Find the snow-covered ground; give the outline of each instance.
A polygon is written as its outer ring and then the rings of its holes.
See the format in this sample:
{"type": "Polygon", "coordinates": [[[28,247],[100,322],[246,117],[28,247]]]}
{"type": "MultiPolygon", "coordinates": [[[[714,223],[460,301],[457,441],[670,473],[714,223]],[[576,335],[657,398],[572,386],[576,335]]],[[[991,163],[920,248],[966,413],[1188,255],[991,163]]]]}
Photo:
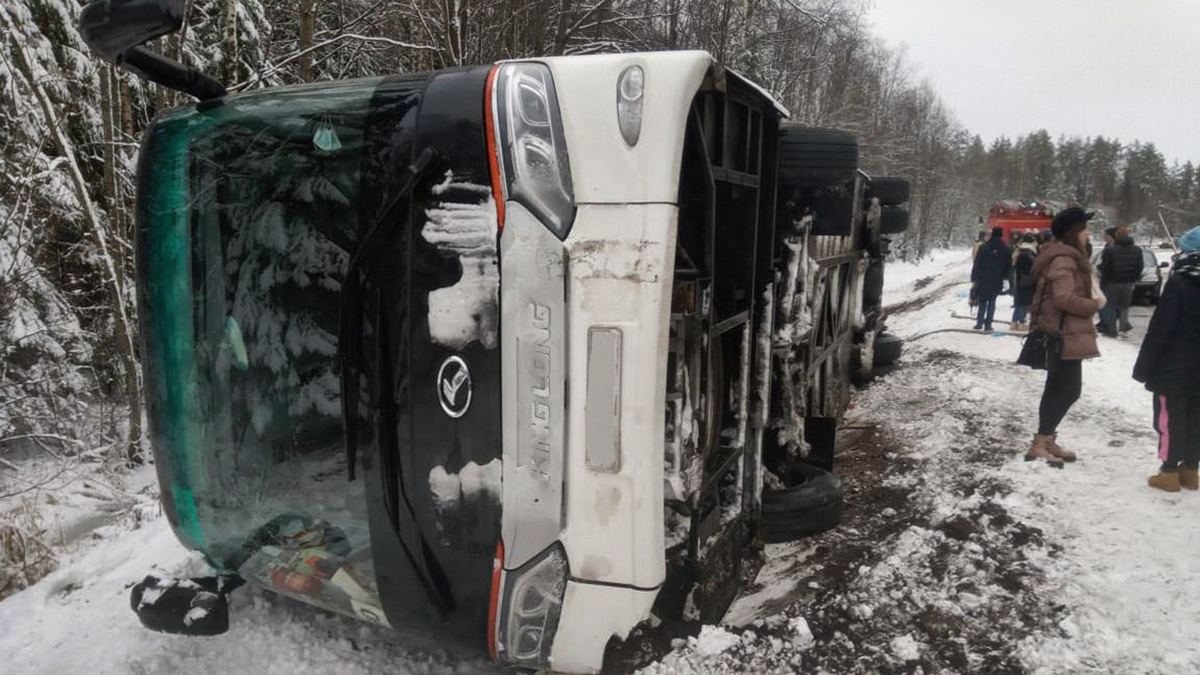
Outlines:
{"type": "MultiPolygon", "coordinates": [[[[1187,589],[1200,578],[1196,529],[1188,525],[1200,510],[1197,494],[1163,494],[1146,488],[1145,478],[1156,470],[1156,437],[1150,425],[1151,395],[1129,377],[1150,308],[1135,308],[1136,329],[1130,338],[1101,340],[1102,357],[1085,364],[1084,395],[1060,430],[1061,441],[1079,450],[1080,460],[1060,471],[1021,459],[1036,427],[1036,410],[1044,375],[1014,365],[1020,342],[1016,337],[968,332],[934,333],[907,344],[902,367],[858,395],[846,429],[864,426],[887,448],[883,479],[859,472],[855,455],[838,471],[849,486],[846,523],[837,531],[799,544],[768,547],[756,592],[740,599],[727,618],[740,638],[736,643],[712,629],[648,669],[661,674],[752,672],[899,673],[1200,673],[1200,605],[1188,601],[1187,589]]],[[[912,337],[947,328],[969,328],[967,300],[970,262],[966,251],[943,251],[917,265],[889,265],[884,302],[896,309],[888,324],[893,333],[912,337]]],[[[1009,318],[1011,300],[1001,299],[997,318],[1009,318]]]]}
{"type": "MultiPolygon", "coordinates": [[[[1189,602],[1189,587],[1200,575],[1195,517],[1200,509],[1200,495],[1152,493],[1144,482],[1156,466],[1149,394],[1129,378],[1140,330],[1131,338],[1101,341],[1103,357],[1085,364],[1085,394],[1063,426],[1060,439],[1080,452],[1080,460],[1062,470],[1020,460],[1035,428],[1042,375],[1012,365],[1020,343],[1013,337],[951,332],[928,335],[908,344],[901,367],[858,394],[842,434],[846,448],[837,465],[848,492],[844,525],[831,533],[793,544],[769,546],[757,581],[733,607],[723,627],[710,626],[644,669],[652,675],[781,672],[868,673],[1200,673],[1200,603],[1189,602]]],[[[176,543],[163,518],[145,514],[100,526],[68,553],[59,569],[29,589],[0,602],[0,673],[28,675],[67,673],[346,673],[498,673],[494,665],[400,640],[396,634],[249,588],[235,593],[230,633],[212,638],[171,637],[144,631],[128,607],[128,587],[150,572],[176,576],[199,573],[203,564],[176,543]]],[[[936,329],[968,327],[966,302],[968,253],[950,250],[916,265],[889,266],[885,302],[895,309],[888,326],[896,334],[913,337],[936,329]]],[[[1002,299],[998,318],[1006,318],[1009,302],[1002,299]]]]}
{"type": "Polygon", "coordinates": [[[892,305],[909,298],[914,293],[918,293],[926,289],[928,284],[941,277],[944,283],[957,279],[957,275],[944,275],[946,270],[954,267],[965,259],[962,250],[938,249],[931,253],[929,257],[917,262],[890,262],[885,265],[884,305],[892,305]]]}
{"type": "MultiPolygon", "coordinates": [[[[1022,646],[1022,659],[1033,672],[1155,673],[1200,671],[1200,605],[1190,602],[1186,589],[1200,577],[1200,562],[1194,554],[1200,537],[1190,523],[1200,511],[1196,494],[1166,494],[1148,489],[1144,479],[1156,470],[1156,436],[1151,427],[1151,395],[1130,377],[1139,346],[1138,339],[1101,340],[1102,357],[1084,364],[1084,395],[1059,431],[1062,442],[1080,450],[1080,461],[1059,472],[1021,462],[1018,457],[1034,430],[1037,399],[1044,376],[1012,365],[1020,346],[1017,339],[947,333],[929,336],[913,346],[909,358],[943,349],[964,357],[987,377],[972,388],[960,386],[970,369],[950,369],[946,383],[977,403],[981,417],[1009,413],[1025,434],[1012,438],[1013,459],[999,468],[995,477],[1012,482],[1015,490],[1002,502],[1012,515],[1044,531],[1047,539],[1063,546],[1063,554],[1046,567],[1046,591],[1065,609],[1060,631],[1032,636],[1022,646]]],[[[946,318],[953,309],[965,314],[966,284],[947,286],[939,298],[920,310],[897,316],[889,325],[901,334],[925,331],[960,320],[946,318]]],[[[970,271],[964,256],[941,272],[941,279],[962,280],[970,271]]],[[[928,421],[911,421],[920,434],[938,432],[928,421]]]]}
{"type": "Polygon", "coordinates": [[[129,606],[129,587],[150,572],[175,576],[204,575],[206,566],[178,544],[163,517],[137,530],[121,532],[73,559],[33,587],[0,603],[0,673],[18,675],[69,673],[140,675],[186,673],[193,675],[291,675],[297,673],[394,673],[398,675],[454,675],[496,671],[490,663],[463,660],[431,646],[405,645],[391,631],[341,617],[247,587],[236,601],[229,634],[211,638],[190,638],[153,633],[142,628],[129,606]]]}

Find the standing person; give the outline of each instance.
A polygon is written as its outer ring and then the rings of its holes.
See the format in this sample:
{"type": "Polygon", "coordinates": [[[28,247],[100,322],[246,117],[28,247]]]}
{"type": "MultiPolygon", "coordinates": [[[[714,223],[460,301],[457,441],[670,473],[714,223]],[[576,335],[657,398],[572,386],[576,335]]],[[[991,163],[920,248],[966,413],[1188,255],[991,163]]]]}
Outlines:
{"type": "Polygon", "coordinates": [[[1033,298],[1036,281],[1032,275],[1032,270],[1037,254],[1036,238],[1031,234],[1025,234],[1015,251],[1014,274],[1014,310],[1012,322],[1012,330],[1016,332],[1023,332],[1029,330],[1026,321],[1033,298]]]}
{"type": "MultiPolygon", "coordinates": [[[[1102,289],[1109,301],[1108,323],[1104,326],[1109,337],[1117,337],[1118,331],[1127,332],[1133,329],[1128,317],[1136,282],[1140,280],[1144,267],[1144,256],[1141,248],[1136,245],[1128,228],[1120,227],[1114,232],[1112,244],[1106,247],[1102,253],[1098,271],[1102,281],[1102,289]]],[[[1105,316],[1102,312],[1102,323],[1105,316]]]]}
{"type": "MultiPolygon", "coordinates": [[[[972,247],[972,260],[975,261],[980,250],[986,241],[987,235],[986,230],[980,229],[977,236],[977,240],[972,247]]],[[[971,309],[975,310],[979,303],[978,294],[976,285],[972,283],[969,293],[968,304],[971,309]]],[[[982,218],[979,218],[979,224],[982,229],[983,222],[982,218]]]]}
{"type": "MultiPolygon", "coordinates": [[[[1115,328],[1115,310],[1111,302],[1099,312],[1098,333],[1114,337],[1117,335],[1115,328]]],[[[1101,253],[1101,259],[1115,241],[1117,226],[1105,228],[1103,235],[1104,246],[1101,253]]],[[[1097,269],[1100,276],[1101,290],[1108,294],[1107,285],[1109,281],[1103,274],[1103,270],[1097,269]]],[[[1089,260],[1092,259],[1092,252],[1089,247],[1088,254],[1089,260]]]]}
{"type": "Polygon", "coordinates": [[[1150,487],[1176,493],[1181,487],[1192,491],[1200,488],[1200,372],[1200,241],[1200,226],[1184,234],[1180,241],[1181,252],[1175,262],[1173,271],[1165,285],[1157,308],[1152,318],[1133,371],[1133,377],[1153,393],[1153,424],[1160,437],[1159,449],[1160,473],[1147,479],[1150,487]]]}
{"type": "Polygon", "coordinates": [[[1041,247],[1050,242],[1054,238],[1050,230],[1041,230],[1037,235],[1037,245],[1040,252],[1041,247]]]}
{"type": "MultiPolygon", "coordinates": [[[[986,242],[987,238],[987,231],[983,229],[980,229],[977,234],[977,241],[973,244],[972,251],[972,257],[973,261],[978,255],[978,252],[986,242]]],[[[982,219],[979,224],[982,225],[982,219]]]]}
{"type": "Polygon", "coordinates": [[[1024,230],[1014,230],[1011,234],[1010,242],[1009,243],[1011,254],[1010,274],[1009,281],[1010,290],[1014,298],[1014,310],[1016,306],[1016,290],[1017,280],[1015,267],[1021,250],[1020,245],[1023,241],[1028,231],[1024,230]]]}
{"type": "Polygon", "coordinates": [[[1112,226],[1105,229],[1103,233],[1103,242],[1106,249],[1114,243],[1117,235],[1118,227],[1116,226],[1112,226]]]}
{"type": "Polygon", "coordinates": [[[1053,240],[1042,247],[1031,271],[1036,283],[1033,301],[1031,328],[1062,336],[1062,352],[1059,367],[1048,375],[1039,408],[1039,428],[1025,457],[1027,461],[1043,460],[1059,468],[1064,461],[1075,461],[1076,453],[1057,444],[1058,426],[1082,393],[1082,360],[1099,356],[1093,317],[1106,302],[1086,253],[1086,242],[1089,236],[1088,222],[1094,214],[1079,207],[1069,207],[1056,214],[1052,224],[1053,240]]]}
{"type": "Polygon", "coordinates": [[[981,246],[975,258],[971,276],[977,295],[979,306],[975,329],[991,331],[994,318],[996,301],[1002,290],[1011,265],[1011,255],[1008,248],[1003,241],[1003,228],[994,227],[990,239],[981,246]]]}

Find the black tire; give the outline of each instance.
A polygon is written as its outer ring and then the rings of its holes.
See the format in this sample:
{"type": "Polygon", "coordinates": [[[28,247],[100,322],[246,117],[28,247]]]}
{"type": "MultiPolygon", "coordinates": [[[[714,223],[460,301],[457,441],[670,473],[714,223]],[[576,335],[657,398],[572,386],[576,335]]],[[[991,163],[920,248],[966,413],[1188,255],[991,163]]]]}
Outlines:
{"type": "Polygon", "coordinates": [[[884,286],[884,263],[880,260],[873,260],[867,267],[863,279],[863,310],[868,311],[882,307],[882,302],[884,286]]]}
{"type": "Polygon", "coordinates": [[[874,349],[873,365],[877,368],[890,365],[898,361],[902,353],[904,340],[897,336],[887,333],[883,333],[876,338],[874,349]]]}
{"type": "Polygon", "coordinates": [[[868,199],[877,198],[882,206],[898,206],[909,201],[911,193],[911,185],[907,179],[891,177],[872,178],[869,184],[867,193],[868,199]]]}
{"type": "Polygon", "coordinates": [[[808,127],[791,126],[781,129],[779,145],[779,181],[783,188],[807,188],[840,185],[855,179],[857,173],[859,158],[859,147],[855,135],[839,130],[808,127]]]}
{"type": "Polygon", "coordinates": [[[885,207],[881,209],[880,224],[879,230],[882,235],[892,235],[901,234],[907,230],[909,225],[909,213],[907,209],[895,207],[885,207]]]}
{"type": "Polygon", "coordinates": [[[764,491],[762,499],[762,536],[766,543],[782,543],[821,533],[834,528],[840,521],[844,500],[840,479],[825,470],[806,464],[797,464],[792,471],[794,486],[764,491]]]}

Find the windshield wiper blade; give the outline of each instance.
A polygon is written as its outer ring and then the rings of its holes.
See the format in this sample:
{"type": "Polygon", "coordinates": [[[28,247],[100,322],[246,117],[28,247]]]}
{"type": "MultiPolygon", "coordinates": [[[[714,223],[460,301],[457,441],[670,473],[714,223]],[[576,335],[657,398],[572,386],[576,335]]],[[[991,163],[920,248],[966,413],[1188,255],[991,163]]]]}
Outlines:
{"type": "Polygon", "coordinates": [[[361,338],[364,282],[373,270],[385,243],[397,230],[399,226],[406,226],[409,219],[407,214],[391,222],[386,218],[401,202],[405,202],[420,183],[432,170],[439,153],[433,147],[425,147],[405,170],[402,185],[377,214],[375,220],[353,250],[345,274],[340,294],[340,313],[338,346],[341,369],[342,407],[345,437],[348,478],[353,482],[356,472],[358,429],[359,376],[362,358],[361,338]]]}

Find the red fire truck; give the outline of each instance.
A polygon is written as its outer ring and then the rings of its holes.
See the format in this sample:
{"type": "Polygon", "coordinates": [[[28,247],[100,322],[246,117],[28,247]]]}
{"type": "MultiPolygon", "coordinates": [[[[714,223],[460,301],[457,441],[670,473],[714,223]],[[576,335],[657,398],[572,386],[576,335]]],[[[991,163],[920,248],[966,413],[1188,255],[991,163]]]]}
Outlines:
{"type": "Polygon", "coordinates": [[[1013,232],[1038,231],[1050,229],[1054,210],[1046,204],[1035,201],[1002,200],[995,203],[989,211],[987,225],[988,231],[999,226],[1003,231],[1003,241],[1007,244],[1012,244],[1013,232]]]}

